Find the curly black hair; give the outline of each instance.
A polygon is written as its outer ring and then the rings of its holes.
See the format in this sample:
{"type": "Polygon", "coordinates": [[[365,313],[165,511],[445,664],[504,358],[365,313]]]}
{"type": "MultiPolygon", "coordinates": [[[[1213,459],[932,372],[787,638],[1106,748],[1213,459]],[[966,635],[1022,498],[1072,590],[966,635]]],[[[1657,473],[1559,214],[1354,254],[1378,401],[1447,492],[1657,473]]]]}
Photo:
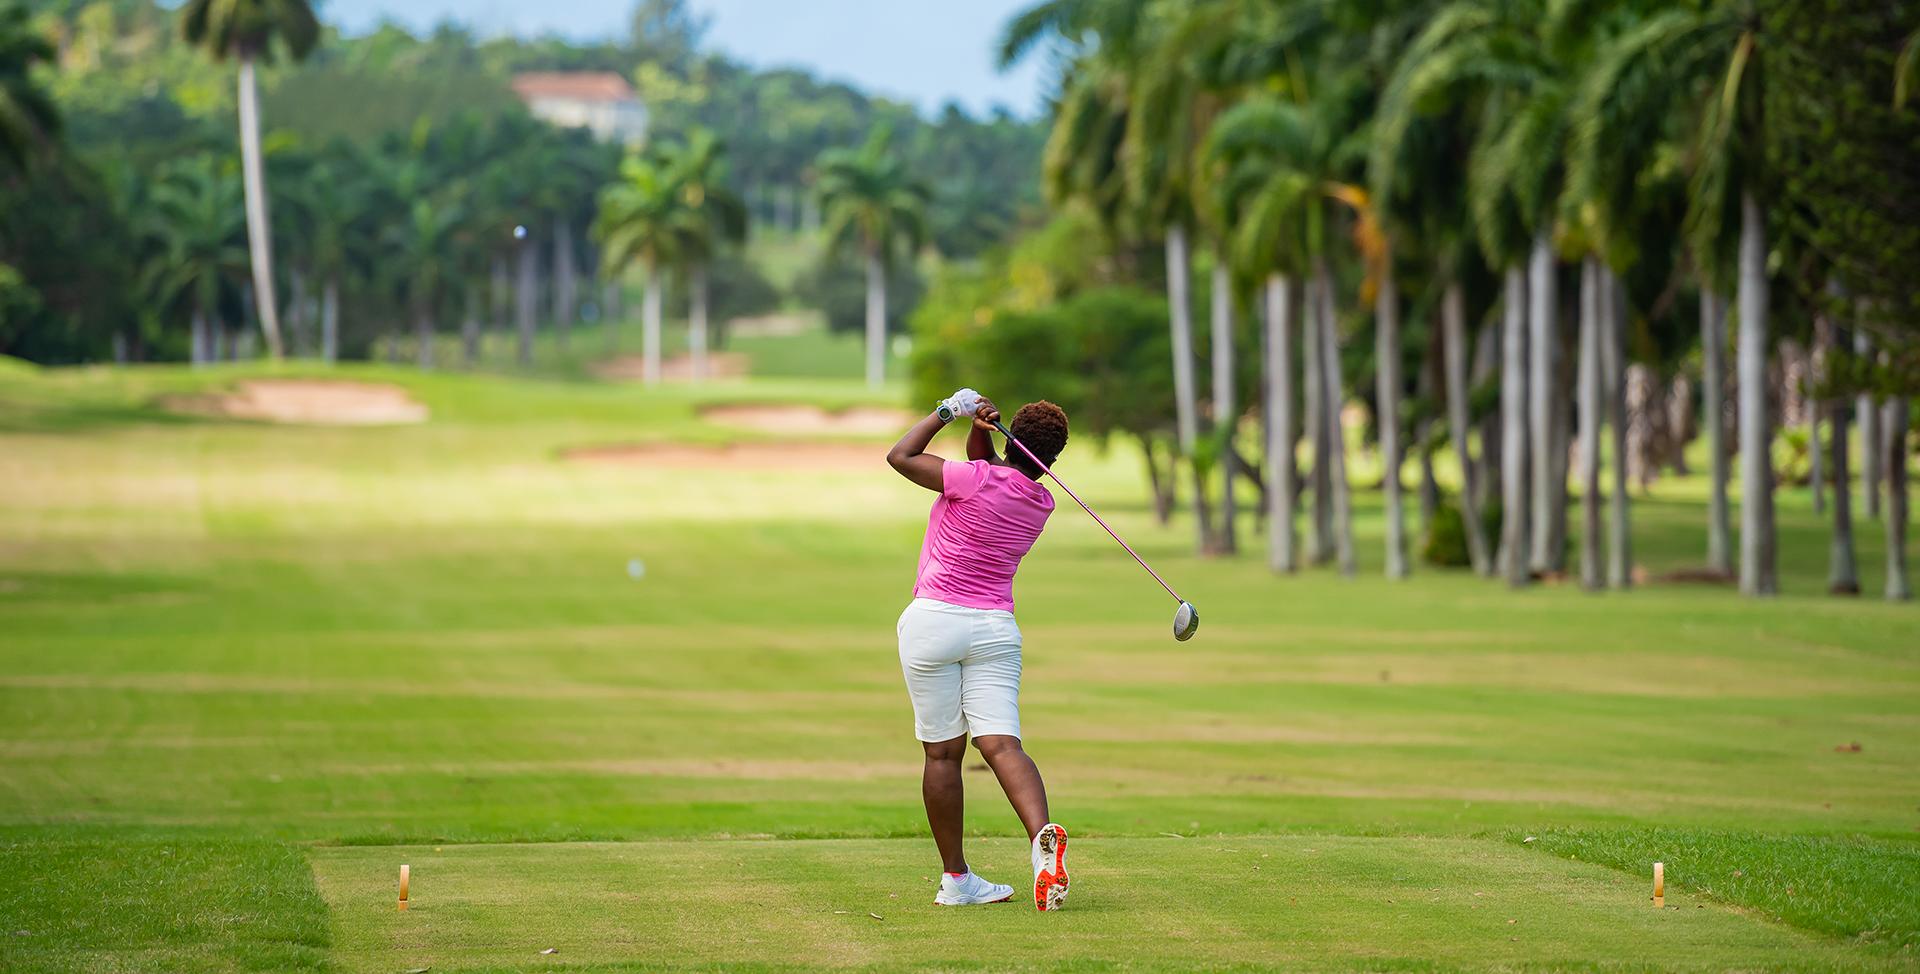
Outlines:
{"type": "MultiPolygon", "coordinates": [[[[1042,400],[1023,405],[1016,413],[1009,427],[1010,432],[1044,464],[1051,467],[1067,443],[1069,432],[1068,416],[1060,407],[1048,401],[1042,400]]],[[[1009,449],[1009,458],[1024,467],[1029,467],[1029,460],[1017,446],[1009,449]]],[[[1036,476],[1041,471],[1031,470],[1036,476]]]]}

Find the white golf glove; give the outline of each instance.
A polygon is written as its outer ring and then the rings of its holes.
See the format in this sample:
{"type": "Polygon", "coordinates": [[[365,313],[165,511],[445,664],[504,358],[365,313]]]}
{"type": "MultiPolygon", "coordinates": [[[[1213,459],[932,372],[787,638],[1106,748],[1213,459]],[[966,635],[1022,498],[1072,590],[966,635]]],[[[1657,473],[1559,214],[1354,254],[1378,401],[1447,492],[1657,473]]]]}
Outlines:
{"type": "Polygon", "coordinates": [[[978,392],[970,388],[962,388],[946,399],[937,404],[937,411],[944,421],[949,421],[958,416],[970,417],[975,415],[983,398],[978,392]]]}

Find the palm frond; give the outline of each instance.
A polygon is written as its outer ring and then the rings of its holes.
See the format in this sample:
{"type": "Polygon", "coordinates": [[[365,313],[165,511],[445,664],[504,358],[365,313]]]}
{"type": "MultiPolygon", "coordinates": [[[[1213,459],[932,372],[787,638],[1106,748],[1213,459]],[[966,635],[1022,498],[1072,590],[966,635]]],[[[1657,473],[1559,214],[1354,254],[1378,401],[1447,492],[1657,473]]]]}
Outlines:
{"type": "Polygon", "coordinates": [[[1897,57],[1895,64],[1895,86],[1893,103],[1896,108],[1904,108],[1914,90],[1920,87],[1920,29],[1916,29],[1914,33],[1908,37],[1897,57]]]}
{"type": "Polygon", "coordinates": [[[1714,21],[1690,9],[1666,10],[1633,27],[1604,47],[1580,82],[1569,109],[1573,133],[1568,154],[1567,206],[1591,215],[1594,231],[1603,242],[1619,235],[1619,224],[1630,210],[1644,171],[1660,159],[1659,145],[1685,126],[1682,114],[1693,105],[1688,93],[1699,91],[1714,21]]]}

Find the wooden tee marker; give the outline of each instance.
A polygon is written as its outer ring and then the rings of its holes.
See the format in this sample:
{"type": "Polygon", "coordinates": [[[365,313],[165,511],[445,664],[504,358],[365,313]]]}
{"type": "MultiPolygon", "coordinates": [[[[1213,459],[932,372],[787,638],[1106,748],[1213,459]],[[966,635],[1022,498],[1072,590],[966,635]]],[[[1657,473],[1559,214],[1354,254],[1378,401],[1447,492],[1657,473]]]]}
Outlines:
{"type": "Polygon", "coordinates": [[[410,865],[402,864],[399,869],[399,883],[398,910],[403,912],[408,909],[410,877],[410,865]]]}
{"type": "MultiPolygon", "coordinates": [[[[1653,904],[1657,909],[1664,907],[1664,864],[1656,861],[1653,865],[1653,904]]],[[[404,896],[404,883],[403,885],[403,898],[404,896]]]]}

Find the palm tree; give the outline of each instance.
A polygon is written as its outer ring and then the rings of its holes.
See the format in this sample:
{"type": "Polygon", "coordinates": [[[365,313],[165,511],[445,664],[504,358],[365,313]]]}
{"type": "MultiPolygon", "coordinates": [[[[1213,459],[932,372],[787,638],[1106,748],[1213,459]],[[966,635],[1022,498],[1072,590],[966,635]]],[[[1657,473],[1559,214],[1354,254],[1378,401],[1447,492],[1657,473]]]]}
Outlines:
{"type": "Polygon", "coordinates": [[[1500,358],[1502,534],[1497,561],[1510,586],[1527,585],[1533,566],[1547,567],[1555,509],[1552,476],[1549,395],[1558,385],[1551,375],[1554,300],[1529,284],[1529,263],[1543,292],[1552,285],[1553,256],[1543,231],[1557,181],[1563,81],[1544,40],[1547,10],[1536,0],[1457,0],[1431,13],[1420,33],[1409,42],[1383,97],[1374,148],[1376,184],[1399,168],[1392,164],[1417,117],[1451,112],[1473,130],[1465,198],[1481,253],[1503,276],[1500,358]],[[1529,297],[1535,310],[1529,335],[1529,297]]]}
{"type": "Polygon", "coordinates": [[[1516,263],[1508,267],[1504,277],[1502,307],[1501,388],[1502,537],[1499,557],[1501,569],[1510,587],[1523,587],[1531,580],[1528,556],[1529,444],[1526,434],[1526,405],[1528,398],[1526,303],[1526,272],[1516,263]]]}
{"type": "Polygon", "coordinates": [[[886,279],[889,264],[898,256],[917,252],[925,236],[925,209],[931,194],[925,185],[912,177],[903,159],[890,150],[891,130],[885,127],[873,130],[865,144],[856,149],[837,148],[824,151],[818,160],[820,198],[825,211],[825,228],[836,249],[857,245],[864,259],[867,282],[866,311],[866,379],[869,387],[878,387],[884,379],[886,279]]]}
{"type": "Polygon", "coordinates": [[[1731,275],[1737,282],[1739,434],[1741,460],[1740,588],[1748,595],[1769,595],[1777,591],[1775,528],[1766,395],[1766,359],[1770,347],[1767,284],[1767,218],[1761,204],[1763,62],[1768,43],[1751,0],[1715,0],[1661,11],[1625,31],[1601,53],[1603,64],[1590,86],[1613,117],[1675,127],[1686,134],[1692,169],[1687,230],[1695,254],[1715,282],[1731,275]]]}
{"type": "MultiPolygon", "coordinates": [[[[1569,67],[1561,55],[1566,26],[1544,0],[1458,0],[1433,13],[1409,46],[1400,71],[1403,89],[1395,94],[1413,104],[1436,104],[1458,110],[1470,105],[1480,127],[1471,154],[1469,182],[1476,229],[1490,264],[1508,269],[1521,268],[1523,289],[1508,288],[1507,301],[1526,301],[1525,383],[1530,499],[1524,511],[1505,505],[1503,519],[1529,518],[1527,564],[1534,571],[1556,570],[1563,559],[1566,511],[1565,451],[1560,448],[1557,258],[1553,236],[1554,205],[1559,195],[1569,67]]],[[[1503,444],[1503,461],[1513,452],[1503,444]]]]}
{"type": "MultiPolygon", "coordinates": [[[[1296,105],[1254,98],[1231,109],[1213,124],[1203,154],[1219,207],[1234,232],[1227,251],[1244,274],[1264,278],[1268,358],[1265,366],[1268,407],[1271,411],[1266,448],[1269,491],[1270,565],[1276,572],[1292,572],[1298,567],[1293,520],[1297,494],[1294,459],[1296,440],[1294,356],[1305,311],[1305,335],[1318,334],[1317,302],[1302,299],[1310,217],[1315,217],[1313,179],[1299,162],[1311,158],[1311,135],[1296,105]]],[[[1316,341],[1307,342],[1306,376],[1320,375],[1316,341]]],[[[1317,383],[1312,383],[1307,397],[1309,419],[1318,421],[1317,383]]],[[[1314,430],[1314,442],[1324,444],[1323,430],[1314,430]]]]}
{"type": "Polygon", "coordinates": [[[366,216],[373,207],[375,189],[368,177],[376,169],[352,146],[338,141],[326,147],[302,172],[297,184],[282,186],[293,191],[298,219],[295,225],[305,263],[305,273],[318,288],[318,354],[322,362],[332,364],[338,358],[341,291],[358,257],[372,250],[373,236],[366,216]]]}
{"type": "MultiPolygon", "coordinates": [[[[1853,535],[1849,436],[1849,404],[1843,399],[1829,395],[1823,401],[1822,409],[1830,423],[1828,447],[1829,451],[1833,492],[1832,518],[1833,526],[1830,542],[1828,590],[1830,594],[1858,595],[1860,591],[1853,535]]],[[[1831,350],[1839,346],[1840,329],[1830,309],[1821,315],[1816,324],[1823,332],[1826,345],[1831,350]]]]}
{"type": "Polygon", "coordinates": [[[1020,59],[1043,38],[1056,36],[1073,55],[1066,74],[1046,152],[1043,184],[1053,202],[1086,202],[1108,227],[1164,240],[1175,397],[1175,424],[1179,452],[1193,472],[1197,550],[1213,551],[1214,535],[1203,466],[1197,460],[1198,422],[1191,311],[1189,228],[1192,223],[1192,197],[1185,177],[1203,128],[1195,126],[1194,100],[1196,82],[1179,46],[1168,42],[1182,11],[1146,0],[1044,0],[1013,18],[1005,31],[999,56],[1003,67],[1020,59]]]}
{"type": "Polygon", "coordinates": [[[600,155],[608,149],[578,130],[562,131],[548,149],[549,164],[540,168],[536,198],[550,227],[552,238],[553,319],[558,346],[565,352],[579,309],[579,270],[576,249],[579,227],[592,218],[596,191],[605,179],[600,155]]]}
{"type": "Polygon", "coordinates": [[[1724,405],[1727,303],[1717,288],[1703,280],[1699,302],[1699,310],[1703,364],[1702,368],[1703,408],[1706,422],[1709,457],[1708,568],[1722,576],[1731,577],[1733,565],[1728,490],[1730,476],[1729,455],[1725,441],[1724,405]]]}
{"type": "Polygon", "coordinates": [[[643,308],[643,381],[652,384],[661,381],[661,356],[662,270],[681,260],[687,241],[704,231],[706,215],[686,205],[679,171],[670,157],[657,150],[629,155],[620,166],[619,178],[602,192],[593,232],[600,243],[604,270],[615,275],[636,264],[641,267],[646,281],[643,308]]]}
{"type": "MultiPolygon", "coordinates": [[[[1668,186],[1678,193],[1677,179],[1669,178],[1672,133],[1666,119],[1621,116],[1611,98],[1624,63],[1607,47],[1613,37],[1634,27],[1633,10],[1620,11],[1610,24],[1588,24],[1580,33],[1586,47],[1597,45],[1604,54],[1583,57],[1592,66],[1578,86],[1568,109],[1573,129],[1560,219],[1573,246],[1584,253],[1584,269],[1592,276],[1593,300],[1583,303],[1583,317],[1592,316],[1592,342],[1582,353],[1597,356],[1598,363],[1581,362],[1583,379],[1590,371],[1596,378],[1595,398],[1581,407],[1597,411],[1590,422],[1583,421],[1582,453],[1597,467],[1600,430],[1604,424],[1612,431],[1613,482],[1607,540],[1607,585],[1618,589],[1631,586],[1631,539],[1626,467],[1625,326],[1628,316],[1628,295],[1619,272],[1639,259],[1638,240],[1673,238],[1679,229],[1666,219],[1668,186]]],[[[1584,473],[1590,491],[1582,581],[1598,585],[1599,506],[1597,469],[1584,473]]]]}
{"type": "Polygon", "coordinates": [[[1906,551],[1909,516],[1908,483],[1906,444],[1909,426],[1909,400],[1904,396],[1889,396],[1884,408],[1887,508],[1885,522],[1886,576],[1884,592],[1887,599],[1905,601],[1913,596],[1908,574],[1906,551]]]}
{"type": "MultiPolygon", "coordinates": [[[[1856,411],[1862,444],[1861,469],[1861,489],[1864,512],[1868,519],[1880,518],[1880,491],[1882,479],[1880,446],[1883,442],[1878,401],[1872,390],[1862,389],[1856,397],[1856,411]]],[[[1864,328],[1855,327],[1852,349],[1856,358],[1870,362],[1874,360],[1875,351],[1871,338],[1864,328]]]]}
{"type": "MultiPolygon", "coordinates": [[[[1139,42],[1148,44],[1147,63],[1130,78],[1130,110],[1120,154],[1129,210],[1146,225],[1165,234],[1166,269],[1175,376],[1176,424],[1183,453],[1193,459],[1199,435],[1191,297],[1191,230],[1198,220],[1193,162],[1198,142],[1207,129],[1211,111],[1196,74],[1177,41],[1166,36],[1175,32],[1177,21],[1164,13],[1145,22],[1139,42]]],[[[1226,520],[1217,535],[1213,532],[1202,465],[1193,463],[1199,545],[1202,551],[1232,551],[1232,500],[1222,512],[1226,520]]],[[[1224,273],[1212,278],[1213,334],[1216,339],[1231,332],[1230,288],[1224,273]]],[[[1223,358],[1217,351],[1213,359],[1216,397],[1230,388],[1231,351],[1223,358]]],[[[1231,494],[1230,461],[1224,454],[1219,458],[1225,492],[1231,494]]]]}
{"type": "Polygon", "coordinates": [[[191,320],[190,359],[197,366],[214,360],[217,337],[224,327],[220,319],[223,292],[227,292],[244,276],[248,260],[241,204],[242,187],[231,171],[212,155],[183,159],[163,169],[142,209],[139,230],[154,246],[154,255],[142,273],[143,290],[160,309],[184,306],[191,320]]]}
{"type": "Polygon", "coordinates": [[[1335,319],[1336,286],[1330,263],[1335,242],[1333,228],[1350,212],[1367,262],[1377,268],[1383,249],[1362,189],[1335,178],[1335,162],[1341,151],[1339,134],[1350,128],[1339,112],[1345,100],[1329,85],[1326,98],[1303,105],[1270,96],[1254,96],[1231,108],[1215,122],[1204,155],[1226,166],[1225,192],[1241,217],[1233,251],[1247,268],[1265,267],[1268,273],[1298,271],[1308,275],[1304,312],[1309,426],[1316,439],[1316,480],[1324,473],[1332,547],[1343,572],[1354,570],[1340,413],[1344,392],[1335,319]]]}
{"type": "Polygon", "coordinates": [[[707,265],[723,245],[744,242],[747,226],[746,208],[742,200],[725,186],[726,146],[710,129],[695,127],[688,135],[687,143],[675,154],[684,205],[695,212],[697,227],[685,243],[689,282],[691,374],[695,382],[704,378],[707,371],[708,329],[708,298],[707,265]]]}
{"type": "Polygon", "coordinates": [[[1351,577],[1357,571],[1352,539],[1352,526],[1350,494],[1346,472],[1345,441],[1341,412],[1345,394],[1335,320],[1334,289],[1325,256],[1315,259],[1314,286],[1318,299],[1318,333],[1317,350],[1321,359],[1323,400],[1322,419],[1330,433],[1329,474],[1331,483],[1337,565],[1342,574],[1351,577]]]}
{"type": "Polygon", "coordinates": [[[437,331],[436,313],[446,298],[446,289],[459,277],[468,211],[462,199],[465,190],[457,182],[438,193],[416,197],[406,206],[404,219],[388,226],[385,240],[392,258],[389,265],[401,274],[401,288],[414,321],[417,363],[424,370],[434,366],[434,344],[437,331]]]}
{"type": "Polygon", "coordinates": [[[272,58],[274,40],[280,40],[294,59],[303,59],[317,43],[321,29],[307,0],[187,0],[181,11],[182,34],[188,42],[206,49],[217,61],[233,57],[238,63],[238,100],[247,223],[256,309],[272,358],[281,358],[283,350],[275,298],[269,214],[260,143],[255,63],[272,58]]]}
{"type": "Polygon", "coordinates": [[[516,359],[523,368],[531,365],[535,307],[533,300],[538,273],[526,223],[534,211],[534,182],[541,177],[539,123],[503,121],[490,130],[487,148],[479,157],[485,161],[474,175],[478,246],[489,265],[491,314],[496,330],[517,333],[516,359]]]}
{"type": "Polygon", "coordinates": [[[27,8],[19,5],[10,5],[0,11],[0,167],[21,171],[28,165],[39,145],[60,131],[58,112],[49,96],[32,79],[30,72],[35,63],[53,61],[53,48],[29,25],[27,8]]]}
{"type": "Polygon", "coordinates": [[[1475,99],[1465,96],[1464,78],[1449,77],[1447,66],[1433,61],[1435,49],[1450,35],[1426,29],[1409,45],[1381,93],[1374,120],[1368,167],[1370,190],[1391,217],[1416,229],[1412,236],[1423,244],[1441,294],[1439,312],[1448,429],[1462,472],[1460,503],[1470,562],[1477,574],[1492,574],[1493,566],[1479,509],[1478,468],[1469,449],[1468,328],[1463,279],[1474,263],[1466,187],[1455,175],[1466,168],[1469,148],[1462,135],[1472,130],[1475,99]]]}
{"type": "Polygon", "coordinates": [[[1601,497],[1600,493],[1601,363],[1599,325],[1601,314],[1599,259],[1589,254],[1581,263],[1578,364],[1579,474],[1582,494],[1583,524],[1580,565],[1581,586],[1590,591],[1599,590],[1603,585],[1601,558],[1601,497]]]}
{"type": "Polygon", "coordinates": [[[1632,558],[1627,466],[1626,350],[1627,295],[1621,280],[1603,260],[1598,266],[1598,320],[1596,328],[1608,414],[1607,423],[1611,430],[1612,482],[1608,529],[1608,586],[1615,589],[1626,589],[1632,585],[1632,558]]]}

